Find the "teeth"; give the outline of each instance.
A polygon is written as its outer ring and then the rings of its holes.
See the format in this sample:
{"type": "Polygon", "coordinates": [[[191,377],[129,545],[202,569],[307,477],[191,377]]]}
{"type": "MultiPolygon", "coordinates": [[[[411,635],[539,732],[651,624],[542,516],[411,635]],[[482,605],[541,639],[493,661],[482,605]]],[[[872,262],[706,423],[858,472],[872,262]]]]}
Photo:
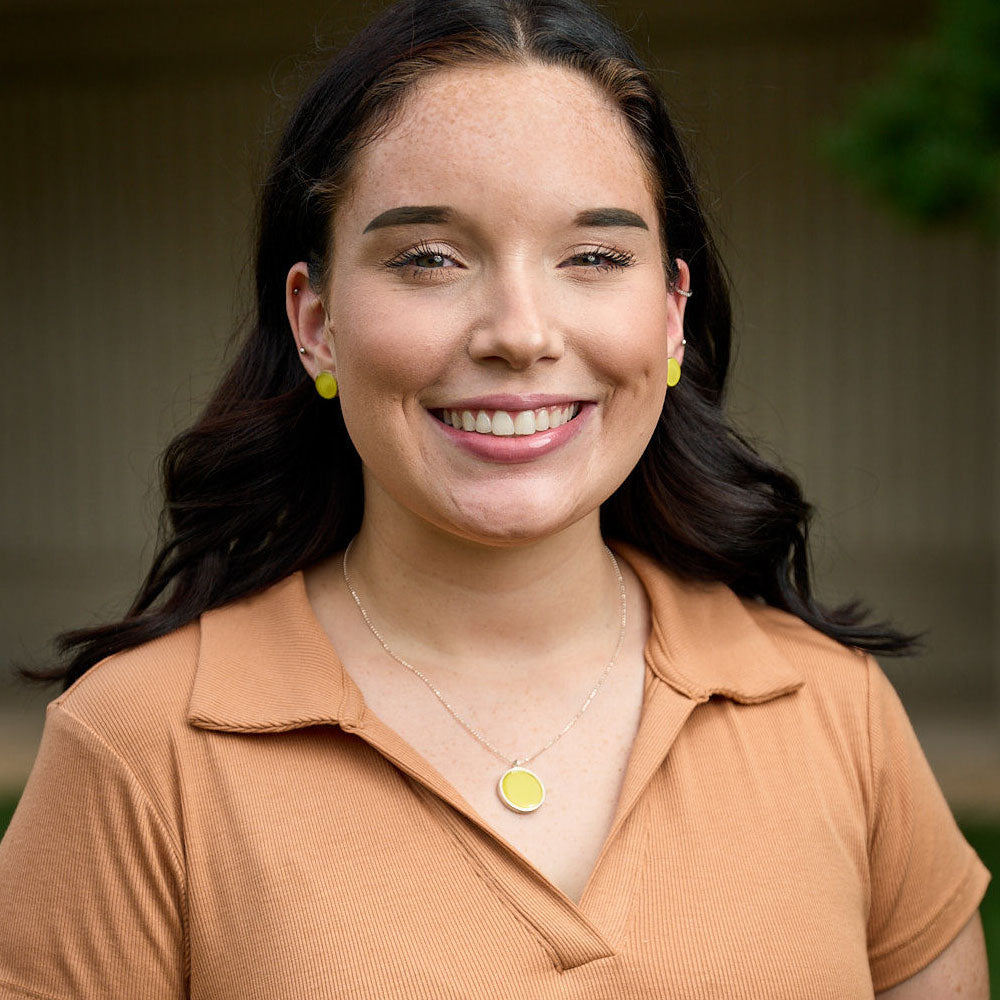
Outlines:
{"type": "Polygon", "coordinates": [[[557,428],[577,415],[580,409],[579,402],[562,407],[548,407],[535,410],[515,411],[511,412],[500,410],[493,411],[492,416],[485,411],[455,410],[446,409],[439,411],[442,421],[456,429],[483,434],[491,434],[495,436],[529,436],[538,432],[557,428]]]}
{"type": "Polygon", "coordinates": [[[535,413],[529,410],[519,412],[513,422],[512,426],[514,434],[521,435],[529,435],[535,433],[536,427],[535,413]]]}
{"type": "Polygon", "coordinates": [[[515,431],[514,422],[510,415],[504,411],[496,411],[490,423],[490,432],[496,436],[513,436],[515,431]]]}

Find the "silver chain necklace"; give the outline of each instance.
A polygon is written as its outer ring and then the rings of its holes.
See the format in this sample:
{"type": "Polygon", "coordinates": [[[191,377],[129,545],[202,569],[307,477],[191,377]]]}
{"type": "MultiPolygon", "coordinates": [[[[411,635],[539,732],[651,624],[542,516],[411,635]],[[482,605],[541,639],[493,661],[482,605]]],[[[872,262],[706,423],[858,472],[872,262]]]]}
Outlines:
{"type": "MultiPolygon", "coordinates": [[[[508,808],[519,813],[533,812],[544,802],[545,787],[535,772],[523,766],[548,749],[570,729],[587,709],[606,679],[622,648],[626,632],[626,591],[621,571],[613,553],[604,546],[615,572],[619,590],[621,613],[619,636],[614,652],[598,681],[577,713],[564,728],[543,747],[528,757],[514,759],[498,781],[497,790],[499,797],[508,808]]],[[[348,557],[354,538],[345,549],[343,560],[343,574],[345,582],[367,626],[389,656],[420,678],[456,720],[476,739],[504,762],[511,759],[499,751],[476,730],[460,717],[423,673],[395,653],[389,646],[371,620],[351,582],[348,571],[348,557]]]]}

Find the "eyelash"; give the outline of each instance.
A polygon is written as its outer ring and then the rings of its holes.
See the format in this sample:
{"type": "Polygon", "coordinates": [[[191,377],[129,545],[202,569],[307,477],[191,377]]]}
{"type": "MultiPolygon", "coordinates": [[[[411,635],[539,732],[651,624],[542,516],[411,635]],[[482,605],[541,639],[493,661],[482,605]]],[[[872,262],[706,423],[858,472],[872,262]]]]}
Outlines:
{"type": "MultiPolygon", "coordinates": [[[[586,257],[595,257],[604,262],[584,269],[593,271],[606,272],[622,270],[634,263],[634,255],[630,252],[618,250],[612,247],[598,246],[573,256],[569,260],[576,260],[586,257]]],[[[417,260],[427,256],[453,259],[447,254],[441,253],[423,242],[383,262],[386,267],[393,269],[403,269],[417,260]]],[[[429,272],[446,269],[444,268],[420,268],[413,265],[410,272],[426,280],[430,280],[429,272]]]]}

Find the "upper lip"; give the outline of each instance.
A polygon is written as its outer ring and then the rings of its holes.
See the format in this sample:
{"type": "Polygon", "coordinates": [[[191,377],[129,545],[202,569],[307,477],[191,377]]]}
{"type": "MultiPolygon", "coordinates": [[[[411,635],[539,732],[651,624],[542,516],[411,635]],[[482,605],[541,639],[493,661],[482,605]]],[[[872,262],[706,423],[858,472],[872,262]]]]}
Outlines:
{"type": "Polygon", "coordinates": [[[578,395],[533,393],[527,394],[502,394],[498,393],[471,397],[451,402],[435,408],[440,409],[465,410],[493,410],[516,411],[540,409],[551,406],[564,405],[587,401],[578,395]]]}

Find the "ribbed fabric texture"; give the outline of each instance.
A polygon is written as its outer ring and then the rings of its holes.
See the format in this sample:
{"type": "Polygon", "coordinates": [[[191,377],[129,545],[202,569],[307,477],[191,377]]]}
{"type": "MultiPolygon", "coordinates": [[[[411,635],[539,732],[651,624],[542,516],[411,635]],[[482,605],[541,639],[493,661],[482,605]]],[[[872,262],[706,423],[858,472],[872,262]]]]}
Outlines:
{"type": "Polygon", "coordinates": [[[895,693],[874,661],[837,645],[789,615],[738,598],[724,586],[683,584],[641,552],[618,545],[649,593],[652,611],[643,711],[612,828],[580,902],[573,903],[508,842],[488,828],[442,775],[371,712],[312,613],[300,573],[257,596],[204,615],[198,624],[103,662],[50,704],[38,759],[0,851],[0,998],[262,1000],[317,998],[570,1000],[868,998],[922,969],[945,948],[977,908],[990,876],[956,827],[895,693]]]}

